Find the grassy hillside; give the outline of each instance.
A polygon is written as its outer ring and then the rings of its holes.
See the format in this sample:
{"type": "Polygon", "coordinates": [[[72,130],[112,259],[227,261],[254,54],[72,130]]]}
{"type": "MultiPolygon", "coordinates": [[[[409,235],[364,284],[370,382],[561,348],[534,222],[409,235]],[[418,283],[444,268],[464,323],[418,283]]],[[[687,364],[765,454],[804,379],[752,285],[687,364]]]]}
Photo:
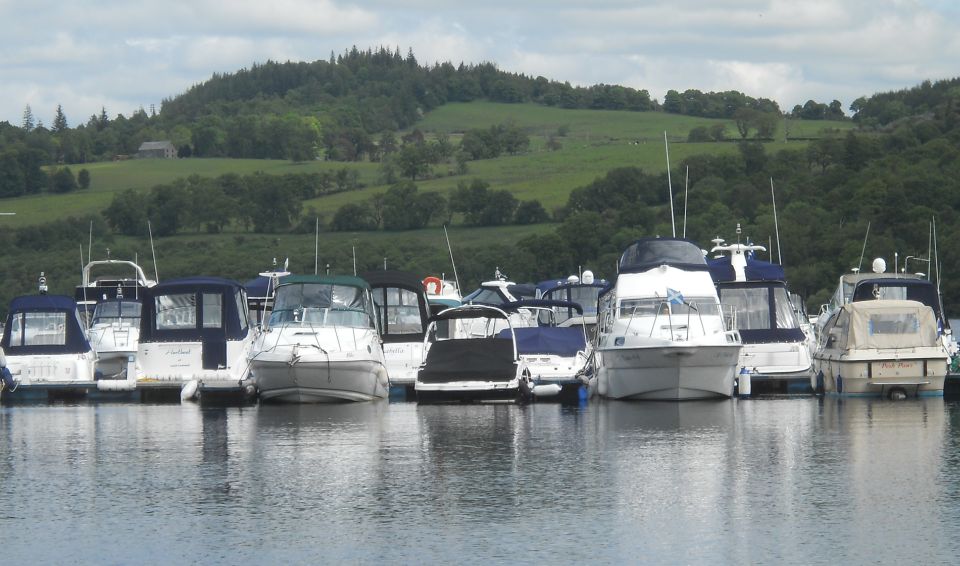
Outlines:
{"type": "MultiPolygon", "coordinates": [[[[675,164],[690,155],[708,153],[731,153],[737,151],[735,143],[685,143],[691,128],[724,122],[729,138],[738,137],[733,121],[690,117],[659,112],[639,112],[561,109],[532,104],[472,103],[448,104],[426,115],[416,126],[428,136],[445,133],[455,140],[466,130],[511,122],[526,129],[531,138],[530,151],[526,154],[468,163],[469,171],[465,176],[450,175],[451,165],[434,166],[432,179],[418,180],[419,190],[446,193],[464,179],[481,178],[497,189],[509,189],[520,200],[539,199],[548,210],[565,203],[570,191],[589,182],[616,167],[637,166],[653,172],[665,171],[666,165],[662,140],[664,130],[670,139],[671,162],[675,164]],[[567,134],[557,138],[562,147],[554,152],[546,149],[547,139],[563,128],[567,134]]],[[[64,195],[42,195],[0,200],[0,210],[17,213],[2,220],[5,225],[18,227],[48,222],[71,215],[80,215],[98,212],[109,205],[115,193],[128,189],[145,189],[191,175],[214,177],[226,173],[248,174],[259,171],[270,174],[331,171],[347,168],[358,171],[366,189],[323,197],[306,202],[305,206],[331,214],[344,203],[367,199],[372,194],[386,190],[386,186],[379,185],[379,164],[318,161],[298,164],[274,160],[205,159],[181,159],[177,160],[136,160],[96,163],[73,167],[74,173],[85,167],[91,174],[92,184],[90,190],[64,195]]],[[[790,121],[790,137],[816,138],[853,127],[850,122],[790,121]]],[[[770,151],[785,147],[805,147],[806,141],[782,141],[782,125],[776,141],[765,144],[770,151]]]]}

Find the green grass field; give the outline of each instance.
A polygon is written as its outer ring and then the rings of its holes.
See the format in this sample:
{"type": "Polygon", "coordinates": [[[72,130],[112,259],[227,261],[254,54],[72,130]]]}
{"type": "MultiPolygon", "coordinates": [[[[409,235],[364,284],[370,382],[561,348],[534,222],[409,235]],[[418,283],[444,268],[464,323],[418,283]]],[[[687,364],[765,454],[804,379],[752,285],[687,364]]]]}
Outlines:
{"type": "MultiPolygon", "coordinates": [[[[526,104],[476,102],[448,104],[426,115],[416,126],[429,137],[441,132],[455,140],[462,131],[510,122],[525,128],[532,139],[528,154],[470,162],[468,175],[450,176],[451,164],[435,165],[430,179],[416,181],[420,190],[448,193],[460,182],[480,178],[496,189],[508,189],[520,200],[539,199],[548,211],[564,204],[572,189],[585,185],[616,167],[637,166],[651,172],[666,171],[663,132],[669,137],[671,163],[676,165],[687,156],[706,153],[731,153],[737,151],[735,143],[685,143],[689,131],[695,127],[726,123],[728,137],[737,137],[734,122],[651,112],[569,110],[526,104]],[[565,136],[557,138],[562,147],[555,151],[546,150],[546,141],[562,127],[568,129],[565,136]]],[[[49,222],[60,218],[97,213],[108,206],[116,193],[130,188],[142,190],[192,175],[212,177],[227,173],[250,174],[258,171],[270,174],[334,171],[344,168],[357,170],[365,189],[313,199],[303,204],[330,215],[345,203],[361,201],[388,188],[379,182],[379,164],[318,161],[298,164],[278,160],[208,159],[150,160],[93,163],[71,166],[74,173],[85,167],[91,174],[91,189],[64,195],[42,195],[0,200],[0,210],[17,214],[1,220],[6,226],[19,227],[49,222]]],[[[850,122],[814,122],[790,121],[790,137],[815,138],[853,128],[850,122]]],[[[780,133],[777,141],[765,143],[769,151],[805,147],[806,141],[783,141],[780,133]]]]}

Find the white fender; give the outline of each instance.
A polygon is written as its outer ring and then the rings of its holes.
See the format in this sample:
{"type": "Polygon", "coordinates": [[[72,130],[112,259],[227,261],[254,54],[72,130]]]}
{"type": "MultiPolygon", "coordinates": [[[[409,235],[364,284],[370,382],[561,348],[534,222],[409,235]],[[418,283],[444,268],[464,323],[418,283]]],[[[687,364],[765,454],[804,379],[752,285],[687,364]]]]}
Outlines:
{"type": "Polygon", "coordinates": [[[597,390],[600,396],[606,396],[608,392],[608,388],[607,377],[605,373],[601,373],[597,378],[597,390]]]}
{"type": "Polygon", "coordinates": [[[545,397],[556,396],[562,391],[562,385],[554,383],[552,384],[545,384],[535,385],[532,391],[535,396],[540,397],[545,397]]]}
{"type": "Polygon", "coordinates": [[[194,379],[187,382],[182,386],[180,397],[182,401],[194,400],[196,398],[199,387],[199,381],[194,379]]]}

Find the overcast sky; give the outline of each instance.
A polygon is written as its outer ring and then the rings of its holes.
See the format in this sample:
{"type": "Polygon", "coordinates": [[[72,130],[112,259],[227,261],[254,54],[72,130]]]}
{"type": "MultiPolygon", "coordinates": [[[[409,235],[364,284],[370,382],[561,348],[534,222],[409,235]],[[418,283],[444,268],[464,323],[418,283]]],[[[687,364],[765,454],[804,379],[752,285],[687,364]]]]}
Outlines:
{"type": "Polygon", "coordinates": [[[72,128],[105,107],[110,116],[156,105],[217,72],[227,73],[270,59],[277,61],[327,59],[331,51],[340,53],[351,46],[412,49],[420,62],[495,62],[500,69],[584,85],[607,83],[646,89],[660,102],[668,89],[739,90],[751,96],[773,98],[785,111],[812,98],[820,102],[841,101],[845,110],[857,96],[912,86],[927,78],[936,80],[960,75],[960,0],[672,0],[668,2],[613,0],[473,0],[168,0],[152,3],[111,0],[0,0],[0,119],[20,126],[25,105],[29,104],[35,117],[50,126],[57,104],[61,104],[72,128]]]}

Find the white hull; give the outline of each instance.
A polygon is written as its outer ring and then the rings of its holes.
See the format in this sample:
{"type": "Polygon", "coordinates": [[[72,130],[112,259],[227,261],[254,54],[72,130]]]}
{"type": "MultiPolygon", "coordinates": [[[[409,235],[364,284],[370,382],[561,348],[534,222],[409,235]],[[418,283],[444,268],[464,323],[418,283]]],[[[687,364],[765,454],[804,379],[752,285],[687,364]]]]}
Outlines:
{"type": "Polygon", "coordinates": [[[602,348],[597,352],[597,375],[595,379],[596,390],[602,396],[614,399],[657,400],[689,400],[732,397],[734,378],[738,365],[740,345],[700,345],[688,343],[641,347],[602,348]]]}
{"type": "Polygon", "coordinates": [[[785,342],[783,343],[760,343],[744,344],[741,351],[739,365],[752,371],[752,379],[756,381],[772,381],[789,379],[808,378],[812,369],[812,359],[810,351],[805,342],[785,342]]]}
{"type": "Polygon", "coordinates": [[[31,355],[7,355],[7,366],[14,378],[21,386],[59,384],[79,384],[88,385],[94,381],[94,367],[96,359],[92,351],[83,354],[31,355]]]}
{"type": "Polygon", "coordinates": [[[383,348],[386,366],[390,385],[395,386],[411,386],[415,384],[418,371],[423,362],[424,349],[422,340],[415,342],[406,342],[384,343],[383,348]]]}
{"type": "Polygon", "coordinates": [[[253,379],[258,388],[260,400],[296,403],[330,403],[356,401],[369,401],[384,398],[388,395],[387,374],[383,364],[378,359],[328,359],[324,356],[312,356],[314,360],[308,360],[303,357],[291,365],[289,356],[261,353],[252,360],[253,379]]]}

